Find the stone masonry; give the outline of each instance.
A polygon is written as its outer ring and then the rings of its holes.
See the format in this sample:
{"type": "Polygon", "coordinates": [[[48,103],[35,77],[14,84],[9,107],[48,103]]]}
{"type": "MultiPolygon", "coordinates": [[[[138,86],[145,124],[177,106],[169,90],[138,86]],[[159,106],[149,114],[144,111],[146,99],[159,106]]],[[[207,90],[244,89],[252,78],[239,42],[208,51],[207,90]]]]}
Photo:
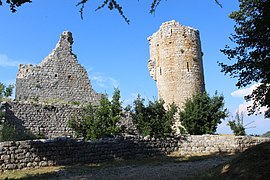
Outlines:
{"type": "Polygon", "coordinates": [[[72,130],[68,125],[68,121],[73,117],[80,118],[83,114],[83,108],[81,107],[69,104],[47,104],[23,103],[12,101],[14,102],[8,102],[4,104],[5,108],[5,119],[11,124],[22,130],[28,130],[35,135],[40,134],[44,135],[47,138],[52,138],[62,136],[74,136],[74,132],[72,130]]]}
{"type": "Polygon", "coordinates": [[[16,100],[23,101],[30,101],[34,99],[40,101],[50,101],[50,100],[66,102],[78,102],[82,103],[91,102],[95,105],[99,102],[100,95],[95,92],[92,88],[86,70],[78,63],[76,55],[72,52],[72,48],[73,40],[71,32],[66,31],[61,34],[60,39],[57,44],[54,50],[38,65],[24,65],[20,64],[19,69],[16,80],[16,100]]]}
{"type": "Polygon", "coordinates": [[[260,138],[244,136],[229,136],[207,135],[198,136],[193,135],[174,138],[159,139],[157,138],[145,138],[134,136],[111,138],[113,139],[103,139],[96,141],[85,141],[66,138],[60,138],[44,140],[12,141],[0,142],[0,173],[7,170],[8,170],[43,167],[45,166],[73,164],[80,163],[96,163],[118,159],[130,159],[157,156],[162,156],[177,151],[180,155],[197,154],[207,154],[230,153],[241,152],[253,146],[270,140],[269,138],[260,138]]]}
{"type": "MultiPolygon", "coordinates": [[[[64,136],[74,136],[75,132],[69,127],[68,123],[71,118],[75,118],[80,121],[85,112],[83,106],[84,105],[61,104],[57,103],[55,104],[51,104],[31,102],[22,102],[13,101],[9,102],[0,102],[0,124],[6,121],[13,125],[22,130],[29,130],[34,134],[41,134],[48,138],[52,138],[64,136]],[[3,113],[3,118],[1,115],[3,113]]],[[[136,126],[133,123],[131,115],[127,112],[123,112],[119,122],[117,124],[121,129],[123,128],[129,133],[133,134],[137,134],[136,126]]]]}
{"type": "Polygon", "coordinates": [[[163,99],[166,105],[173,103],[173,102],[181,108],[182,108],[187,98],[191,98],[193,94],[198,93],[196,92],[202,93],[205,89],[203,69],[201,45],[200,40],[199,31],[190,27],[184,26],[173,20],[168,22],[163,23],[158,31],[148,38],[150,46],[150,58],[148,62],[148,67],[152,78],[156,81],[158,92],[158,97],[163,99]]]}

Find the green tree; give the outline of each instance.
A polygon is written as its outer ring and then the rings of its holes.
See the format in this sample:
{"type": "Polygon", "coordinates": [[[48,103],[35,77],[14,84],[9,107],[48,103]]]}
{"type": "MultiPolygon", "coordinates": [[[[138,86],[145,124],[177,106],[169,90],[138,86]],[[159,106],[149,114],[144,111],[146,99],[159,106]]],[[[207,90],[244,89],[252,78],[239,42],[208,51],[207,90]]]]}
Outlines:
{"type": "Polygon", "coordinates": [[[136,126],[140,134],[144,135],[145,136],[149,134],[150,134],[148,126],[150,126],[147,124],[149,123],[144,120],[147,115],[146,108],[144,104],[145,101],[146,100],[139,95],[138,95],[136,99],[135,99],[133,103],[135,109],[131,110],[132,117],[134,120],[136,126]]]}
{"type": "Polygon", "coordinates": [[[229,17],[237,23],[234,27],[235,33],[230,38],[233,43],[235,43],[235,47],[226,46],[225,49],[221,50],[228,58],[230,60],[237,60],[233,65],[227,65],[223,63],[219,63],[221,67],[221,71],[239,80],[236,85],[239,88],[249,85],[254,82],[259,83],[259,86],[249,95],[244,98],[248,101],[252,100],[254,101],[253,105],[248,108],[249,114],[253,114],[259,111],[262,106],[266,107],[265,117],[270,119],[270,42],[270,0],[239,0],[239,10],[231,13],[229,17]]]}
{"type": "Polygon", "coordinates": [[[222,95],[218,96],[216,92],[215,95],[211,98],[206,92],[202,94],[199,93],[195,95],[193,95],[193,97],[186,100],[183,110],[180,111],[180,117],[181,125],[186,129],[187,133],[194,135],[208,134],[212,134],[215,133],[218,124],[221,123],[221,119],[223,119],[228,116],[227,115],[227,109],[224,109],[224,98],[222,95]]]}
{"type": "Polygon", "coordinates": [[[12,92],[14,88],[14,85],[10,85],[6,86],[2,83],[0,81],[0,100],[1,102],[3,98],[7,98],[11,96],[12,96],[12,92]]]}
{"type": "Polygon", "coordinates": [[[177,112],[178,108],[173,104],[168,107],[167,110],[164,107],[165,102],[162,100],[149,101],[148,105],[146,106],[144,105],[145,99],[141,98],[140,94],[137,98],[133,103],[134,107],[132,111],[131,112],[133,118],[136,126],[140,134],[144,136],[151,135],[149,136],[160,137],[165,137],[170,136],[174,134],[174,131],[172,127],[174,124],[175,120],[174,116],[177,112]]]}
{"type": "Polygon", "coordinates": [[[121,96],[120,95],[120,90],[117,88],[115,88],[113,96],[111,101],[108,100],[107,96],[103,95],[101,97],[98,107],[94,107],[90,102],[84,109],[84,114],[82,118],[82,120],[80,120],[80,118],[76,116],[71,117],[69,121],[69,127],[70,127],[75,131],[78,136],[81,136],[85,138],[85,140],[93,140],[98,139],[104,137],[109,137],[114,136],[120,133],[120,129],[117,125],[121,117],[122,109],[122,103],[120,100],[121,96]]]}
{"type": "Polygon", "coordinates": [[[243,111],[240,115],[238,111],[237,110],[236,114],[235,119],[231,121],[228,121],[228,125],[229,125],[234,134],[235,135],[239,136],[246,135],[245,128],[243,124],[243,111]]]}
{"type": "Polygon", "coordinates": [[[120,129],[117,125],[118,121],[119,122],[122,115],[123,108],[122,107],[122,103],[124,103],[120,100],[121,98],[120,92],[119,88],[115,88],[114,91],[111,102],[111,107],[110,105],[111,111],[111,115],[110,132],[113,134],[118,134],[120,130],[120,129]]]}

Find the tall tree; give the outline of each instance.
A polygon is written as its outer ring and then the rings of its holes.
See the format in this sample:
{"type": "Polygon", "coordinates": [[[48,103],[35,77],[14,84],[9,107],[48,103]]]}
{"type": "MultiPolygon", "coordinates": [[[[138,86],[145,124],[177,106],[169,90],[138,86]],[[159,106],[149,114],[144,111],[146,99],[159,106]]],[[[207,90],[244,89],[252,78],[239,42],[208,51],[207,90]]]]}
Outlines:
{"type": "Polygon", "coordinates": [[[260,85],[249,95],[244,98],[248,101],[252,100],[254,101],[253,105],[248,108],[249,114],[253,114],[259,111],[262,106],[266,107],[265,117],[270,119],[270,0],[239,0],[239,10],[231,13],[229,17],[235,21],[236,25],[234,26],[235,34],[231,35],[230,39],[235,45],[235,47],[226,46],[225,49],[221,50],[227,56],[229,60],[237,60],[234,64],[230,65],[219,63],[222,72],[229,75],[234,78],[238,78],[238,81],[236,85],[238,88],[245,87],[255,82],[260,85]]]}

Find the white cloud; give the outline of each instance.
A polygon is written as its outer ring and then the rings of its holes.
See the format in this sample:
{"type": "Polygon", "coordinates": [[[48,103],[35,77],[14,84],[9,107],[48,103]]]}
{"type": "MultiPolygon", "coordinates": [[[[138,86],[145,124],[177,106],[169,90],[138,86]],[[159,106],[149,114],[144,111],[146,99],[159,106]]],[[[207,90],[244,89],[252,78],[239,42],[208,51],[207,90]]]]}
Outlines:
{"type": "Polygon", "coordinates": [[[251,86],[247,88],[237,90],[232,92],[231,95],[231,96],[236,97],[243,97],[247,95],[252,93],[253,90],[259,86],[259,83],[255,83],[257,84],[254,84],[251,86]]]}
{"type": "Polygon", "coordinates": [[[92,73],[94,74],[90,75],[90,78],[92,82],[101,88],[108,88],[117,87],[119,86],[119,82],[115,79],[112,77],[108,77],[101,73],[92,73]]]}
{"type": "Polygon", "coordinates": [[[24,63],[22,62],[21,62],[11,59],[6,55],[4,54],[0,54],[0,66],[5,67],[18,67],[18,65],[24,63]]]}
{"type": "Polygon", "coordinates": [[[249,87],[243,89],[239,89],[235,91],[234,90],[231,94],[232,97],[243,97],[252,93],[253,90],[257,88],[257,87],[261,84],[257,83],[255,84],[254,84],[249,87]]]}
{"type": "MultiPolygon", "coordinates": [[[[250,106],[252,106],[254,101],[253,100],[249,101],[248,102],[244,100],[244,96],[245,96],[252,93],[253,90],[257,88],[260,84],[258,83],[256,84],[254,84],[249,87],[243,89],[237,90],[231,93],[231,96],[237,98],[242,98],[243,100],[244,101],[240,104],[238,106],[235,110],[230,116],[232,116],[234,117],[236,112],[238,111],[240,113],[242,112],[244,115],[244,125],[248,125],[245,127],[247,128],[246,131],[248,134],[261,134],[267,131],[270,127],[270,122],[269,120],[264,118],[264,112],[265,112],[267,108],[263,107],[260,110],[261,113],[263,113],[256,116],[254,115],[248,116],[248,112],[247,108],[250,106]],[[251,124],[248,123],[252,122],[251,123],[251,124]]],[[[226,124],[224,122],[223,126],[220,126],[220,130],[223,130],[224,129],[226,124]]]]}
{"type": "Polygon", "coordinates": [[[250,88],[247,88],[243,89],[237,90],[231,93],[231,96],[236,97],[243,97],[251,93],[251,89],[250,88]]]}
{"type": "MultiPolygon", "coordinates": [[[[238,107],[235,111],[235,112],[237,111],[242,112],[247,115],[248,113],[247,108],[252,105],[254,101],[253,100],[249,101],[248,102],[244,100],[244,96],[245,96],[252,93],[253,90],[257,88],[257,87],[261,84],[257,83],[250,86],[250,87],[238,90],[235,91],[231,93],[231,96],[239,98],[243,98],[243,102],[241,105],[240,103],[238,107]]],[[[261,111],[262,113],[266,111],[266,109],[267,108],[263,107],[260,109],[260,113],[261,111]]]]}
{"type": "Polygon", "coordinates": [[[90,76],[91,81],[94,82],[100,87],[104,88],[105,86],[105,78],[102,76],[96,75],[94,76],[90,76]]]}
{"type": "Polygon", "coordinates": [[[235,111],[243,112],[244,114],[248,114],[248,110],[247,112],[248,107],[252,105],[253,103],[253,101],[247,101],[249,102],[244,102],[237,107],[239,108],[234,111],[237,112],[235,111]]]}

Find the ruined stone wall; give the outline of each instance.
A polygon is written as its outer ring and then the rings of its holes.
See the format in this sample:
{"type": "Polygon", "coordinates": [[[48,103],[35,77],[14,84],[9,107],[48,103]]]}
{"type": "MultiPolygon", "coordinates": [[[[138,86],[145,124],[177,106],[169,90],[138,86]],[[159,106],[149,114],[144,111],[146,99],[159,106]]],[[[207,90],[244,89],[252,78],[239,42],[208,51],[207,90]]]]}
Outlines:
{"type": "Polygon", "coordinates": [[[59,100],[57,101],[72,102],[79,102],[83,103],[87,102],[91,102],[96,105],[99,101],[100,95],[95,92],[92,88],[85,68],[78,63],[76,55],[72,53],[72,48],[73,40],[71,32],[62,32],[60,39],[55,48],[39,65],[24,65],[20,64],[19,69],[16,80],[16,100],[23,101],[29,101],[33,100],[44,101],[59,100]]]}
{"type": "Polygon", "coordinates": [[[148,62],[148,66],[151,76],[156,82],[158,93],[158,97],[163,99],[166,105],[173,103],[173,102],[181,108],[183,106],[186,99],[192,97],[192,95],[198,92],[202,92],[205,90],[202,57],[200,38],[199,31],[190,27],[184,26],[175,21],[170,21],[162,24],[157,32],[148,38],[150,46],[150,58],[148,62]]]}
{"type": "Polygon", "coordinates": [[[5,120],[14,125],[18,128],[30,130],[34,134],[41,134],[48,138],[63,136],[71,136],[75,133],[68,127],[68,123],[69,119],[73,116],[81,116],[83,112],[83,109],[79,107],[71,105],[57,104],[52,105],[44,104],[25,103],[13,102],[9,102],[5,104],[6,109],[5,110],[5,120]]]}
{"type": "MultiPolygon", "coordinates": [[[[84,110],[84,106],[80,105],[64,104],[50,104],[34,102],[23,103],[21,102],[11,101],[13,102],[4,102],[0,103],[0,125],[4,122],[8,122],[13,125],[22,130],[30,130],[31,133],[44,135],[47,138],[51,138],[63,136],[74,136],[75,132],[70,129],[68,125],[69,118],[76,117],[79,121],[85,112],[84,110]]],[[[138,133],[136,127],[133,122],[131,115],[127,112],[123,111],[120,120],[117,124],[121,129],[125,129],[128,133],[136,134],[138,133]]]]}
{"type": "Polygon", "coordinates": [[[243,136],[229,136],[207,135],[201,136],[183,136],[176,138],[159,139],[155,138],[144,138],[133,136],[99,140],[97,141],[87,141],[75,140],[67,138],[61,138],[46,140],[39,140],[19,141],[15,142],[9,141],[0,143],[0,171],[28,168],[32,168],[56,165],[68,165],[78,163],[95,163],[117,159],[132,159],[140,157],[146,157],[166,155],[171,152],[178,151],[181,155],[201,153],[226,153],[241,152],[248,148],[263,142],[270,141],[270,138],[259,138],[243,136]]]}

